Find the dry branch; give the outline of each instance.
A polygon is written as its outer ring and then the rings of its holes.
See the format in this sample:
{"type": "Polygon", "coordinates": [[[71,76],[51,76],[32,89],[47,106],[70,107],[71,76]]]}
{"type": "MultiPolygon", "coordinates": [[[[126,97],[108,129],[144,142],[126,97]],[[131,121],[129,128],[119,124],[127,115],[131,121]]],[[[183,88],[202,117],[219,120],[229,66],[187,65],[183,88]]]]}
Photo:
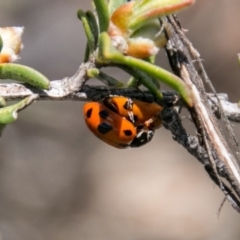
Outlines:
{"type": "MultiPolygon", "coordinates": [[[[206,169],[210,176],[223,192],[234,208],[239,212],[240,207],[239,203],[240,193],[240,173],[238,160],[236,156],[239,150],[239,146],[235,146],[236,153],[231,150],[228,143],[222,134],[222,130],[216,118],[213,113],[208,100],[208,96],[205,91],[203,80],[206,74],[200,59],[200,55],[193,47],[190,41],[186,37],[176,17],[170,16],[168,20],[174,30],[170,40],[167,48],[166,48],[171,66],[174,72],[183,79],[188,86],[192,89],[194,101],[194,107],[188,109],[191,115],[199,135],[198,142],[205,150],[208,156],[208,160],[207,164],[201,161],[204,164],[206,169]],[[200,74],[196,69],[194,62],[200,63],[200,74]],[[229,185],[224,184],[226,180],[229,185]]],[[[224,117],[224,113],[221,110],[220,106],[220,115],[224,117]]],[[[229,132],[230,138],[235,139],[235,136],[231,136],[232,132],[229,132]]],[[[207,78],[206,76],[206,81],[211,81],[207,78]]]]}

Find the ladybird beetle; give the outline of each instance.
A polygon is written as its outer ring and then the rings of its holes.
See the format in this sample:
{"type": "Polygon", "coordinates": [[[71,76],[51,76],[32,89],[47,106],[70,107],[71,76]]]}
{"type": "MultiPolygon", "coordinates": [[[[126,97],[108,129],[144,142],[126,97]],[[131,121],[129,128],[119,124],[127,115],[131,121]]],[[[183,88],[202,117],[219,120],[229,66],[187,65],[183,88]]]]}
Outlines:
{"type": "Polygon", "coordinates": [[[163,107],[155,103],[144,102],[139,100],[133,100],[133,99],[121,96],[116,96],[112,97],[108,97],[103,100],[104,105],[111,109],[113,111],[126,118],[132,122],[136,127],[140,124],[144,124],[151,119],[152,121],[149,122],[152,126],[155,129],[160,127],[162,123],[160,118],[157,115],[162,111],[163,107]]]}
{"type": "Polygon", "coordinates": [[[149,103],[120,96],[115,97],[109,97],[105,98],[102,102],[89,102],[84,105],[84,115],[85,121],[90,130],[99,138],[108,144],[116,148],[139,147],[151,141],[154,135],[155,129],[161,126],[161,119],[157,115],[162,109],[162,107],[155,103],[149,103]]]}
{"type": "Polygon", "coordinates": [[[89,102],[84,105],[84,117],[87,125],[92,132],[99,138],[110,145],[119,148],[124,148],[128,147],[137,135],[137,131],[134,125],[129,121],[125,118],[112,111],[101,103],[99,102],[89,102]]]}

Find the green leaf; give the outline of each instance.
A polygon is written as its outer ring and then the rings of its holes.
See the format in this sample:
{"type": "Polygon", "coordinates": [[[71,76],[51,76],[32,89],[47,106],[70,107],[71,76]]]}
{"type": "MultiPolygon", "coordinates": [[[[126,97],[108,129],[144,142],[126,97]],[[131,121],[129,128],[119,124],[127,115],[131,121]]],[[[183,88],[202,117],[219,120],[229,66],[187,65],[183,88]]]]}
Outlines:
{"type": "Polygon", "coordinates": [[[81,20],[85,31],[86,37],[87,35],[88,47],[91,54],[94,51],[95,47],[95,39],[90,25],[89,20],[86,15],[84,11],[80,9],[79,9],[77,13],[78,18],[81,20]]]}
{"type": "Polygon", "coordinates": [[[90,78],[96,78],[102,82],[106,85],[110,87],[116,87],[114,88],[123,87],[124,84],[116,79],[104,73],[98,69],[96,68],[92,68],[87,70],[87,76],[90,78]]]}
{"type": "Polygon", "coordinates": [[[38,88],[45,89],[49,89],[50,83],[50,82],[44,75],[37,71],[32,68],[23,65],[12,63],[2,63],[4,64],[0,64],[0,79],[11,79],[20,81],[31,85],[38,88]]]}
{"type": "Polygon", "coordinates": [[[100,30],[100,33],[108,30],[109,24],[109,17],[108,6],[106,0],[94,0],[94,2],[96,9],[98,17],[99,26],[100,30]]]}
{"type": "Polygon", "coordinates": [[[28,97],[17,103],[6,107],[0,108],[0,135],[2,130],[7,124],[9,124],[13,122],[17,119],[18,113],[21,109],[22,110],[32,103],[32,102],[38,98],[38,96],[39,95],[35,94],[28,97]]]}
{"type": "Polygon", "coordinates": [[[4,107],[6,104],[6,102],[4,98],[0,96],[0,108],[4,107]]]}
{"type": "Polygon", "coordinates": [[[86,14],[86,16],[88,20],[91,30],[92,34],[93,34],[94,42],[94,50],[97,46],[99,33],[99,31],[98,25],[96,19],[94,15],[91,11],[87,11],[86,14]]]}
{"type": "Polygon", "coordinates": [[[194,3],[194,0],[166,0],[162,1],[150,0],[136,0],[133,6],[133,17],[132,17],[130,22],[129,23],[129,29],[133,30],[134,31],[138,29],[145,24],[153,19],[159,18],[163,16],[171,14],[181,10],[189,6],[194,3]]]}

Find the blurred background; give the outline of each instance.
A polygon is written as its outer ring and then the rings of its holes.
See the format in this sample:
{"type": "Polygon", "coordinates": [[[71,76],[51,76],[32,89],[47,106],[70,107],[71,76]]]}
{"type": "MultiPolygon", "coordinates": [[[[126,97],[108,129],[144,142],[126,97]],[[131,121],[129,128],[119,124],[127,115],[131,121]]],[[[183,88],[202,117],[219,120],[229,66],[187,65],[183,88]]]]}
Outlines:
{"type": "MultiPolygon", "coordinates": [[[[240,239],[240,216],[226,202],[218,218],[217,213],[224,196],[206,174],[202,166],[179,145],[173,141],[170,133],[163,128],[157,131],[152,142],[142,148],[122,150],[115,149],[105,144],[92,135],[85,125],[82,114],[82,102],[45,101],[36,103],[20,113],[18,121],[6,128],[0,141],[0,240],[112,240],[198,240],[202,239],[235,240],[240,239]]],[[[82,61],[86,39],[80,22],[75,15],[79,8],[86,10],[91,8],[91,1],[83,0],[40,0],[0,0],[0,18],[1,26],[10,26],[17,25],[26,27],[23,39],[25,47],[21,54],[21,63],[36,68],[52,80],[73,75],[82,61]]],[[[239,101],[239,91],[240,71],[237,61],[237,54],[240,50],[240,11],[240,0],[196,0],[196,4],[191,8],[178,14],[183,27],[190,31],[186,34],[201,54],[206,69],[218,92],[228,93],[231,101],[239,101]]],[[[160,65],[168,68],[165,53],[161,50],[158,61],[160,65]]],[[[239,138],[239,127],[236,123],[234,127],[239,138]]],[[[187,120],[183,120],[186,127],[192,124],[187,120]]]]}

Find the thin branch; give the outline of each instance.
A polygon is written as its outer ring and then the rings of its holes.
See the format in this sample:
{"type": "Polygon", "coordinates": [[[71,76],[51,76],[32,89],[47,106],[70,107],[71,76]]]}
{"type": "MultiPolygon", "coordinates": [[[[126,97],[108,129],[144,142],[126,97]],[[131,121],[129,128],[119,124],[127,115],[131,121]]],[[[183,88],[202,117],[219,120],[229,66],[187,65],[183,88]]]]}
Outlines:
{"type": "Polygon", "coordinates": [[[37,100],[40,101],[49,100],[53,101],[56,100],[85,101],[100,101],[105,97],[111,95],[120,95],[137,99],[141,100],[152,101],[158,101],[161,105],[172,106],[178,97],[177,93],[172,91],[161,91],[163,95],[163,99],[157,99],[148,91],[140,91],[135,88],[116,88],[110,89],[106,86],[94,86],[86,85],[82,86],[80,91],[66,94],[65,88],[65,84],[63,84],[64,79],[62,80],[55,80],[51,81],[51,90],[42,90],[25,84],[15,83],[4,83],[0,84],[0,95],[7,101],[16,101],[21,100],[29,95],[38,94],[39,96],[37,100]]]}
{"type": "MultiPolygon", "coordinates": [[[[212,158],[214,162],[212,165],[210,160],[208,166],[206,169],[211,177],[214,175],[214,179],[212,178],[221,189],[228,199],[232,199],[225,190],[223,180],[218,184],[218,180],[222,177],[228,182],[236,195],[240,199],[240,174],[239,165],[234,153],[231,151],[223,135],[219,124],[214,116],[206,94],[201,76],[197,71],[193,63],[199,59],[192,58],[192,49],[194,49],[192,45],[186,37],[180,26],[178,21],[171,15],[168,20],[172,27],[172,35],[169,43],[166,49],[171,66],[175,74],[179,75],[192,90],[194,101],[194,107],[189,110],[200,136],[199,142],[206,151],[210,159],[212,158]]],[[[230,202],[235,209],[236,204],[230,201],[230,202]]],[[[237,204],[239,209],[240,205],[237,204]]]]}
{"type": "MultiPolygon", "coordinates": [[[[131,97],[142,100],[143,96],[138,90],[134,89],[126,89],[122,88],[114,89],[109,90],[109,88],[105,86],[89,86],[85,85],[79,92],[73,92],[69,93],[70,91],[66,89],[67,82],[69,82],[70,77],[60,80],[51,80],[50,90],[43,90],[33,87],[29,85],[17,83],[0,83],[0,95],[7,101],[13,101],[21,100],[26,97],[33,94],[38,94],[39,96],[38,101],[47,100],[61,100],[84,101],[99,100],[106,96],[110,93],[113,95],[122,95],[131,97]]],[[[218,97],[222,103],[223,109],[227,116],[230,121],[240,123],[240,108],[238,104],[229,102],[227,94],[219,93],[218,97]]],[[[212,94],[208,94],[209,103],[214,113],[218,118],[221,116],[217,103],[216,97],[212,94]]],[[[176,100],[177,92],[169,91],[162,91],[164,97],[168,96],[169,100],[167,101],[172,101],[176,100]]],[[[144,91],[144,95],[146,95],[149,99],[153,100],[154,98],[149,91],[144,91]]],[[[81,77],[79,82],[85,81],[86,77],[81,77]]],[[[79,73],[78,78],[80,74],[81,75],[85,75],[79,73]]]]}
{"type": "MultiPolygon", "coordinates": [[[[237,122],[240,123],[240,108],[238,103],[232,103],[228,101],[228,98],[226,94],[218,94],[218,97],[221,103],[222,103],[223,111],[226,115],[229,120],[233,122],[237,122]]],[[[219,117],[221,116],[221,112],[218,106],[218,101],[215,96],[211,95],[210,96],[210,103],[213,111],[217,117],[219,117]]]]}
{"type": "MultiPolygon", "coordinates": [[[[240,202],[238,198],[232,190],[223,182],[219,182],[219,177],[216,173],[213,168],[208,154],[206,149],[200,144],[198,139],[196,136],[192,136],[188,134],[182,125],[181,120],[177,112],[172,108],[165,108],[161,113],[161,117],[163,124],[166,129],[170,130],[173,136],[173,139],[183,146],[186,150],[202,163],[210,177],[219,187],[225,195],[228,200],[236,211],[240,212],[240,202]]],[[[223,168],[222,176],[228,174],[223,168]]],[[[220,159],[216,160],[216,156],[214,153],[215,161],[220,163],[220,159]]]]}

